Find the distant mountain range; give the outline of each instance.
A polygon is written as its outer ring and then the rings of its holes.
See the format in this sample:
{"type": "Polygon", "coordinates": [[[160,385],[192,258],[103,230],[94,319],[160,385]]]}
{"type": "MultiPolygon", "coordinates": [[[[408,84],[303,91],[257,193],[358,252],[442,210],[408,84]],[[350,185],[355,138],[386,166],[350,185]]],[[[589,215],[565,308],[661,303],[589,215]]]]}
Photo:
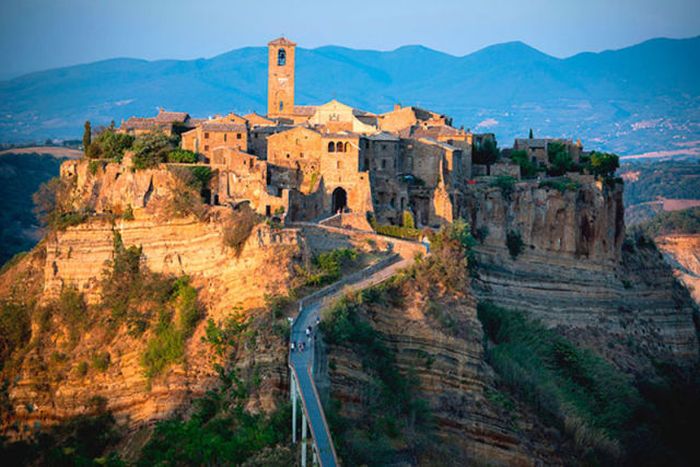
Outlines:
{"type": "MultiPolygon", "coordinates": [[[[554,58],[518,41],[494,45],[460,58],[420,46],[407,46],[388,52],[350,49],[334,46],[297,50],[297,104],[317,104],[334,98],[371,112],[389,111],[395,102],[417,105],[452,115],[455,123],[480,132],[494,131],[502,144],[511,144],[514,136],[525,136],[531,127],[537,136],[563,136],[583,139],[584,145],[629,154],[671,150],[690,153],[700,151],[700,36],[688,39],[656,39],[619,50],[596,53],[583,53],[564,59],[554,58]]],[[[133,115],[154,116],[157,107],[187,111],[198,118],[228,112],[266,111],[266,47],[237,49],[210,59],[151,61],[121,58],[39,72],[0,82],[0,143],[18,142],[51,138],[79,138],[86,118],[98,125],[121,120],[133,115]]]]}

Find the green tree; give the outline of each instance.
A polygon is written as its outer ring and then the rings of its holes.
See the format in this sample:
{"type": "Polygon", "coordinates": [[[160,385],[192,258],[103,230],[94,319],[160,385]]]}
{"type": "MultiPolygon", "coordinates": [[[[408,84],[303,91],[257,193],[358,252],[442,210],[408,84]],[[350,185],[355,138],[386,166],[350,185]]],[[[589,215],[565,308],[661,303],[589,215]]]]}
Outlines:
{"type": "Polygon", "coordinates": [[[163,133],[151,133],[139,136],[134,142],[133,147],[134,153],[133,164],[135,169],[144,169],[156,167],[159,164],[167,161],[168,154],[174,149],[174,145],[171,139],[163,133]]]}
{"type": "Polygon", "coordinates": [[[131,148],[134,142],[134,137],[127,134],[117,133],[111,126],[100,131],[92,145],[91,150],[91,156],[113,160],[119,162],[123,157],[125,151],[131,148]]]}
{"type": "Polygon", "coordinates": [[[489,166],[497,160],[499,153],[496,142],[490,139],[485,139],[481,144],[477,144],[473,146],[473,162],[477,164],[483,164],[489,166]]]}
{"type": "Polygon", "coordinates": [[[592,152],[590,159],[590,170],[595,175],[605,177],[611,177],[619,166],[619,158],[617,155],[610,153],[592,152]]]}
{"type": "Polygon", "coordinates": [[[550,167],[548,171],[549,175],[556,176],[564,175],[566,172],[571,171],[574,165],[572,158],[565,144],[558,142],[552,142],[547,145],[547,151],[550,167]]]}
{"type": "Polygon", "coordinates": [[[91,135],[91,124],[89,120],[84,123],[84,132],[82,140],[84,152],[87,157],[90,157],[91,135]]]}
{"type": "Polygon", "coordinates": [[[520,167],[521,176],[525,178],[532,177],[536,175],[537,171],[537,167],[535,163],[531,162],[526,151],[524,150],[513,150],[511,153],[511,160],[517,163],[520,167]]]}

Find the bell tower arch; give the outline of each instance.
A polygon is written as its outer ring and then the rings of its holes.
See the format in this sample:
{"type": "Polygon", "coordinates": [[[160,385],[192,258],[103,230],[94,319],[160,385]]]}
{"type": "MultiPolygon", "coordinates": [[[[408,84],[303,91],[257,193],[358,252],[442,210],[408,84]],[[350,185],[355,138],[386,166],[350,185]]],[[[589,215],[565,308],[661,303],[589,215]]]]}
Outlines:
{"type": "Polygon", "coordinates": [[[296,43],[282,37],[272,41],[268,45],[268,107],[267,116],[272,118],[286,115],[290,115],[294,113],[294,83],[295,51],[296,43]]]}

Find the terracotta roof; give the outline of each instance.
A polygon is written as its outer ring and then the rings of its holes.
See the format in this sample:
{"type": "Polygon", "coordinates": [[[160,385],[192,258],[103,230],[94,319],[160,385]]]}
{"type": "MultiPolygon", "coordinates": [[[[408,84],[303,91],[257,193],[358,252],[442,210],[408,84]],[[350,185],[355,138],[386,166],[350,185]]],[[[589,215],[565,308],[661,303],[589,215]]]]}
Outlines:
{"type": "Polygon", "coordinates": [[[156,123],[183,123],[189,119],[189,114],[185,112],[171,112],[160,109],[158,114],[155,118],[156,123]]]}
{"type": "Polygon", "coordinates": [[[317,106],[304,105],[304,106],[299,105],[299,106],[295,105],[294,108],[294,115],[307,116],[311,116],[316,112],[317,108],[317,106]]]}
{"type": "Polygon", "coordinates": [[[296,46],[297,44],[290,40],[284,37],[280,37],[268,43],[268,45],[272,45],[291,46],[296,46]]]}
{"type": "Polygon", "coordinates": [[[151,129],[156,127],[156,123],[154,118],[131,117],[121,124],[121,127],[127,129],[151,129]]]}
{"type": "Polygon", "coordinates": [[[246,132],[247,128],[245,124],[226,123],[216,122],[212,122],[208,121],[201,124],[201,128],[206,131],[210,131],[217,132],[217,131],[224,132],[246,132]]]}
{"type": "Polygon", "coordinates": [[[399,141],[399,137],[393,134],[386,132],[381,132],[371,135],[367,136],[368,139],[375,141],[399,141]]]}

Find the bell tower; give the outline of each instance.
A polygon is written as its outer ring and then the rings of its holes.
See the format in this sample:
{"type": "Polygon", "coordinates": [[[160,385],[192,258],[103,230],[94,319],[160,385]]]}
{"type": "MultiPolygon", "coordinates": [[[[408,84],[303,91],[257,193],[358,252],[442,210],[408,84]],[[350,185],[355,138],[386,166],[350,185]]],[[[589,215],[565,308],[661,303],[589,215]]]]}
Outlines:
{"type": "Polygon", "coordinates": [[[294,112],[294,81],[295,51],[296,43],[282,37],[272,41],[268,45],[268,106],[267,117],[272,118],[287,115],[292,115],[294,112]]]}

